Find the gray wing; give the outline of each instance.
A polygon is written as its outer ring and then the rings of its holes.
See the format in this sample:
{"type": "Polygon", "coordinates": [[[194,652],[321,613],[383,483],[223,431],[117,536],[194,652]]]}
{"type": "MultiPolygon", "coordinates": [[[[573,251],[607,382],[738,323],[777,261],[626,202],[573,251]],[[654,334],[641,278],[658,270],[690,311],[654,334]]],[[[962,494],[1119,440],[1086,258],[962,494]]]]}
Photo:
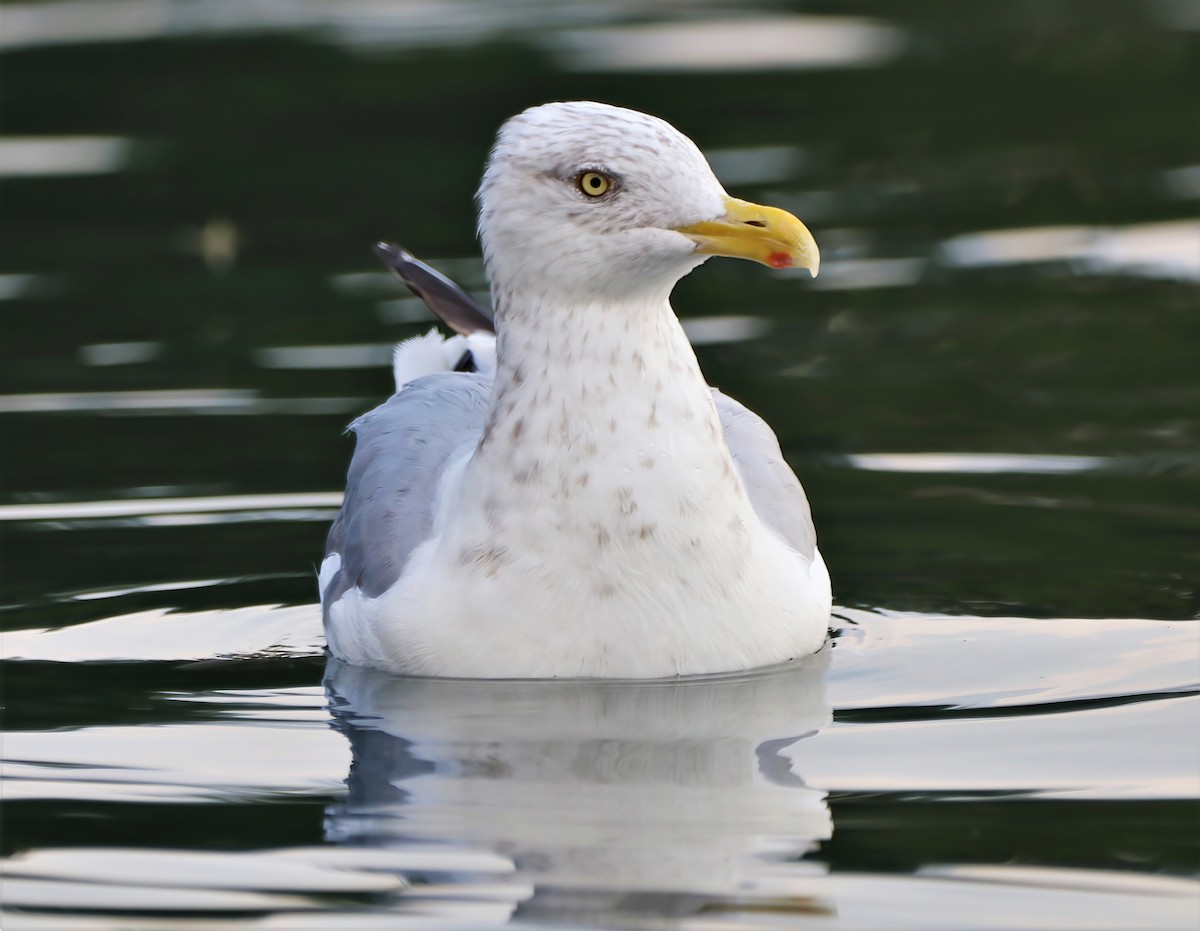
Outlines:
{"type": "Polygon", "coordinates": [[[491,390],[491,380],[475,374],[447,373],[417,379],[377,408],[354,421],[349,429],[356,434],[356,448],[348,470],[345,498],[327,538],[326,555],[338,554],[341,564],[320,595],[325,610],[351,587],[357,586],[368,596],[376,596],[387,590],[402,573],[411,553],[431,535],[435,491],[447,461],[468,444],[474,446],[482,432],[491,390]]]}
{"type": "Polygon", "coordinates": [[[811,560],[816,550],[816,536],[809,505],[801,484],[783,457],[777,437],[764,420],[744,406],[714,389],[713,396],[729,448],[753,507],[765,524],[776,532],[794,549],[811,560]]]}

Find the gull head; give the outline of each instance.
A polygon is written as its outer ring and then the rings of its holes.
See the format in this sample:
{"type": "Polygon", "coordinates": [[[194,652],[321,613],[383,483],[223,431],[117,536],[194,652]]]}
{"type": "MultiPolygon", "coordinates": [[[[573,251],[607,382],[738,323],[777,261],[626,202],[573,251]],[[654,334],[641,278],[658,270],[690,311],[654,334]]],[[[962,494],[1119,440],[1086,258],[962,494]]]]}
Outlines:
{"type": "Polygon", "coordinates": [[[562,300],[615,301],[632,298],[665,298],[678,280],[714,254],[745,258],[775,267],[805,267],[816,275],[820,255],[813,237],[800,221],[787,212],[734,199],[725,192],[697,145],[665,121],[639,112],[593,102],[563,102],[534,107],[506,121],[499,133],[478,192],[479,230],[489,274],[502,308],[505,291],[562,300]]]}

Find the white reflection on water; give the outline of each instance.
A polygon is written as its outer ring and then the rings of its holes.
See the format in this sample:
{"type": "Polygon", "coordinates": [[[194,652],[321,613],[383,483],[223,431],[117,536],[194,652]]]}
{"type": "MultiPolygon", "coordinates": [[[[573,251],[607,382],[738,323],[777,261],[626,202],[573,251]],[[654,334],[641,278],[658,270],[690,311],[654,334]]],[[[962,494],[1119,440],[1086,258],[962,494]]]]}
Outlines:
{"type": "Polygon", "coordinates": [[[53,279],[45,275],[13,273],[0,274],[0,300],[7,300],[40,296],[53,290],[53,279]]]}
{"type": "Polygon", "coordinates": [[[0,396],[0,413],[109,412],[128,412],[145,411],[179,413],[224,413],[232,410],[253,409],[259,400],[255,391],[241,389],[178,389],[170,390],[36,393],[0,396]]]}
{"type": "MultiPolygon", "coordinates": [[[[393,891],[405,885],[397,877],[342,868],[339,860],[353,859],[353,852],[345,851],[351,856],[339,858],[336,851],[326,852],[323,866],[305,862],[296,857],[297,850],[230,854],[220,852],[143,849],[85,849],[58,848],[17,857],[6,864],[5,875],[35,879],[53,874],[59,881],[104,884],[125,882],[130,875],[138,875],[142,886],[184,889],[242,890],[306,894],[330,892],[352,893],[393,891]]],[[[215,903],[206,903],[201,907],[212,908],[215,903]]]]}
{"type": "Polygon", "coordinates": [[[1200,735],[1200,698],[1178,697],[1085,710],[1062,709],[1061,713],[954,720],[919,720],[906,722],[862,723],[832,728],[804,763],[813,784],[842,792],[924,792],[955,793],[990,792],[1035,793],[1042,798],[1091,799],[1169,799],[1194,797],[1200,768],[1200,746],[1189,740],[1164,740],[1162,734],[1200,735]],[[1080,770],[1079,755],[1102,732],[1115,750],[1107,754],[1092,752],[1099,769],[1088,774],[1080,770]]]}
{"type": "Polygon", "coordinates": [[[30,629],[5,632],[0,644],[3,658],[60,662],[196,661],[223,658],[263,656],[294,657],[322,655],[325,647],[318,605],[282,607],[269,605],[210,611],[179,612],[161,608],[119,615],[61,628],[30,629]]]}
{"type": "Polygon", "coordinates": [[[1169,221],[1108,228],[1079,226],[1039,227],[982,232],[960,236],[946,241],[940,248],[939,261],[946,266],[967,268],[1057,262],[1067,262],[1078,272],[1088,274],[1117,274],[1153,278],[1200,280],[1200,221],[1169,221]]]}
{"type": "Polygon", "coordinates": [[[233,580],[218,578],[214,579],[191,580],[140,585],[132,587],[110,588],[69,593],[65,598],[75,601],[92,601],[123,597],[133,594],[140,594],[181,591],[214,587],[230,583],[233,580]]]}
{"type": "MultiPolygon", "coordinates": [[[[1172,696],[1190,694],[1200,688],[1200,623],[1113,618],[1103,619],[954,616],[839,608],[840,625],[830,684],[830,700],[839,711],[874,709],[999,709],[1052,710],[1057,706],[1065,713],[1083,705],[1124,696],[1172,696]]],[[[1085,779],[1104,778],[1083,765],[1079,768],[1085,779]]],[[[992,751],[1001,755],[1010,753],[1003,744],[995,744],[992,751]]],[[[977,716],[975,726],[985,730],[989,725],[977,716]]],[[[1103,753],[1109,746],[1098,744],[1090,750],[1103,753]]],[[[1086,746],[1091,738],[1081,731],[1079,737],[1086,746]]]]}
{"type": "MultiPolygon", "coordinates": [[[[192,889],[115,886],[98,883],[48,880],[41,877],[22,879],[19,875],[4,882],[4,901],[9,908],[76,909],[90,911],[106,911],[136,909],[151,912],[207,911],[220,912],[265,912],[310,906],[310,900],[301,897],[218,889],[192,889]]],[[[9,928],[49,927],[59,931],[66,931],[73,926],[54,915],[46,925],[33,918],[33,923],[19,913],[9,916],[9,928]]],[[[124,931],[129,925],[104,924],[93,918],[93,927],[124,931]]],[[[52,856],[47,860],[35,860],[35,865],[54,866],[60,859],[52,856]]],[[[14,865],[19,874],[23,865],[18,860],[14,865]]],[[[158,919],[157,931],[163,931],[162,919],[158,919]]],[[[116,861],[119,866],[123,858],[118,855],[116,861]]],[[[248,859],[243,861],[243,867],[250,865],[248,859]]]]}
{"type": "Polygon", "coordinates": [[[870,471],[917,473],[1001,474],[1072,474],[1091,471],[1105,466],[1109,461],[1104,457],[1086,456],[1002,453],[971,453],[922,452],[918,453],[867,453],[846,455],[845,459],[852,468],[870,471]]]}
{"type": "Polygon", "coordinates": [[[131,140],[122,137],[108,136],[80,137],[31,137],[0,138],[0,177],[26,177],[101,174],[119,171],[127,166],[132,156],[134,144],[131,140]]]}
{"type": "Polygon", "coordinates": [[[863,259],[833,260],[823,263],[820,276],[811,282],[810,287],[817,290],[861,290],[912,286],[919,282],[928,264],[924,259],[901,258],[897,259],[863,259]]]}
{"type": "Polygon", "coordinates": [[[689,21],[658,22],[557,33],[550,37],[551,48],[557,50],[567,67],[584,71],[757,71],[775,69],[813,69],[880,66],[896,58],[905,48],[904,32],[881,21],[864,18],[794,14],[751,17],[722,17],[689,21]]]}
{"type": "Polygon", "coordinates": [[[256,350],[254,354],[255,361],[260,367],[270,369],[352,369],[386,367],[391,363],[394,343],[381,344],[356,344],[268,347],[256,350]]]}
{"type": "Polygon", "coordinates": [[[324,712],[313,710],[322,720],[306,727],[302,716],[289,716],[275,708],[275,720],[237,721],[218,723],[173,724],[168,736],[152,727],[134,726],[88,727],[70,731],[18,731],[5,734],[5,798],[9,801],[35,799],[71,799],[114,802],[188,801],[197,802],[282,798],[302,794],[325,796],[337,794],[351,760],[345,742],[323,724],[324,712]]]}
{"type": "Polygon", "coordinates": [[[303,509],[324,509],[341,507],[342,492],[311,492],[307,493],[293,493],[211,496],[188,498],[148,498],[94,501],[16,504],[0,506],[0,521],[29,521],[161,516],[231,512],[262,512],[266,510],[303,509]]]}
{"type": "Polygon", "coordinates": [[[151,361],[161,355],[165,348],[165,343],[154,341],[137,341],[133,342],[100,343],[84,345],[79,348],[79,355],[83,364],[95,367],[102,367],[137,364],[151,361]]]}
{"type": "Polygon", "coordinates": [[[690,318],[680,322],[692,346],[714,345],[753,340],[764,336],[770,329],[770,321],[760,317],[732,315],[690,318]]]}
{"type": "Polygon", "coordinates": [[[1199,789],[1200,745],[1188,740],[1163,740],[1163,733],[1190,734],[1200,729],[1197,665],[1200,654],[1200,623],[1132,620],[977,618],[872,612],[841,609],[847,623],[837,644],[829,698],[841,712],[889,710],[873,720],[853,717],[828,729],[806,754],[805,767],[812,783],[832,791],[995,792],[1069,798],[1190,798],[1199,789]]]}
{"type": "Polygon", "coordinates": [[[247,389],[161,389],[163,390],[36,393],[0,396],[0,414],[93,413],[114,416],[134,416],[143,414],[212,415],[306,415],[354,412],[369,403],[369,399],[328,397],[292,398],[263,398],[255,391],[247,389]]]}
{"type": "Polygon", "coordinates": [[[65,530],[123,528],[148,528],[213,526],[249,523],[274,522],[330,522],[336,517],[337,507],[331,506],[319,508],[302,508],[288,507],[275,509],[243,510],[215,513],[156,514],[125,518],[91,518],[80,520],[62,520],[42,522],[41,529],[65,530]]]}
{"type": "Polygon", "coordinates": [[[1184,200],[1200,199],[1200,165],[1189,165],[1162,172],[1160,179],[1162,187],[1167,196],[1173,199],[1184,200]]]}

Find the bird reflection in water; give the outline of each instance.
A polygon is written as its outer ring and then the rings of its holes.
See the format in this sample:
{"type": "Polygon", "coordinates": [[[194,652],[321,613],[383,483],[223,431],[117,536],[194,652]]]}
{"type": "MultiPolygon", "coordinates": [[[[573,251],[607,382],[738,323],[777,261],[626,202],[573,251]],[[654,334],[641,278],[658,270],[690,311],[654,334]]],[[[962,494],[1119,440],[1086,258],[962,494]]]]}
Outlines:
{"type": "Polygon", "coordinates": [[[403,678],[330,660],[325,681],[336,728],[349,739],[353,754],[346,798],[329,809],[325,832],[331,842],[391,850],[412,887],[400,900],[425,911],[436,898],[443,904],[432,912],[461,919],[451,900],[501,924],[519,914],[523,920],[674,917],[733,911],[821,912],[826,908],[806,894],[820,866],[795,862],[832,835],[832,823],[824,792],[806,786],[802,778],[805,740],[832,721],[823,692],[829,649],[799,661],[757,672],[668,681],[561,680],[505,681],[403,678]]]}

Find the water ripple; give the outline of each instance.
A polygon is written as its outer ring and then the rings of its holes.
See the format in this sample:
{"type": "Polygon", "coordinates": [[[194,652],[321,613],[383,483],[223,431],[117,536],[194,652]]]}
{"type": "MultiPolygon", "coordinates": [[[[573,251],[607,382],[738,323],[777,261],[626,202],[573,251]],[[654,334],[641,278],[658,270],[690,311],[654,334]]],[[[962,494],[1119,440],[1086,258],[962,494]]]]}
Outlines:
{"type": "Polygon", "coordinates": [[[335,509],[341,506],[342,492],[312,492],[307,493],[258,494],[200,497],[14,504],[0,506],[0,521],[47,521],[131,517],[163,517],[167,516],[240,512],[259,514],[270,511],[278,512],[288,509],[335,509]]]}

